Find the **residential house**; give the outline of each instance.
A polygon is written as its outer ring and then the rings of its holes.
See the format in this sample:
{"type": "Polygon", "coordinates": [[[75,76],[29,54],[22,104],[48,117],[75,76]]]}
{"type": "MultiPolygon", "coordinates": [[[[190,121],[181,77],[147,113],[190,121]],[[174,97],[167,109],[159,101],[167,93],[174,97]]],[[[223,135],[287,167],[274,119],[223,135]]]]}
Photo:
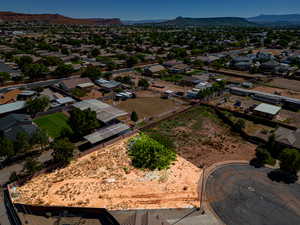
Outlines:
{"type": "Polygon", "coordinates": [[[24,110],[26,106],[26,101],[16,101],[16,102],[0,105],[0,117],[4,116],[10,113],[16,112],[20,112],[24,110]]]}
{"type": "Polygon", "coordinates": [[[179,64],[183,64],[182,63],[181,61],[173,60],[169,60],[171,61],[164,62],[163,65],[165,67],[170,68],[175,66],[179,64]]]}
{"type": "Polygon", "coordinates": [[[21,114],[10,114],[0,119],[0,134],[13,141],[17,140],[17,135],[20,133],[26,133],[29,137],[33,135],[37,130],[37,126],[33,123],[31,118],[29,115],[21,114]]]}
{"type": "Polygon", "coordinates": [[[178,64],[170,68],[170,72],[173,73],[183,73],[187,72],[190,68],[188,65],[184,64],[178,64]]]}
{"type": "Polygon", "coordinates": [[[110,81],[103,79],[99,79],[94,82],[103,89],[107,91],[110,91],[120,87],[122,84],[119,82],[112,80],[108,80],[110,81]]]}
{"type": "Polygon", "coordinates": [[[78,109],[83,110],[89,109],[96,112],[97,118],[100,121],[105,125],[94,132],[88,135],[84,136],[85,140],[92,145],[108,139],[128,132],[130,128],[126,125],[117,120],[117,118],[128,115],[128,113],[124,111],[118,109],[110,105],[95,99],[90,100],[85,100],[74,104],[73,107],[78,109]]]}
{"type": "Polygon", "coordinates": [[[80,85],[88,83],[92,83],[90,79],[85,77],[86,78],[72,78],[61,81],[59,85],[61,88],[67,91],[69,91],[73,89],[74,89],[80,85]]]}
{"type": "Polygon", "coordinates": [[[240,56],[233,58],[233,59],[230,64],[231,64],[231,66],[235,69],[241,70],[242,71],[246,71],[250,70],[252,65],[252,61],[251,58],[244,56],[240,56]]]}
{"type": "Polygon", "coordinates": [[[275,68],[279,66],[280,65],[279,62],[278,62],[274,60],[270,60],[270,61],[263,63],[260,65],[260,69],[261,69],[263,73],[271,73],[275,71],[275,68]]]}
{"type": "Polygon", "coordinates": [[[294,130],[282,127],[280,127],[275,131],[274,136],[275,134],[275,140],[279,146],[280,145],[284,148],[286,147],[291,148],[295,148],[299,150],[300,150],[300,129],[294,130]]]}
{"type": "Polygon", "coordinates": [[[146,74],[144,75],[151,76],[160,76],[161,72],[165,71],[167,69],[164,66],[160,65],[155,65],[145,68],[144,73],[146,74]]]}
{"type": "Polygon", "coordinates": [[[16,78],[21,76],[22,72],[20,70],[12,68],[13,67],[7,64],[8,63],[0,62],[0,72],[5,72],[9,73],[12,78],[16,78]]]}
{"type": "Polygon", "coordinates": [[[272,119],[276,117],[280,111],[281,109],[281,107],[264,103],[260,104],[254,108],[253,113],[255,115],[256,115],[270,119],[272,119]]]}

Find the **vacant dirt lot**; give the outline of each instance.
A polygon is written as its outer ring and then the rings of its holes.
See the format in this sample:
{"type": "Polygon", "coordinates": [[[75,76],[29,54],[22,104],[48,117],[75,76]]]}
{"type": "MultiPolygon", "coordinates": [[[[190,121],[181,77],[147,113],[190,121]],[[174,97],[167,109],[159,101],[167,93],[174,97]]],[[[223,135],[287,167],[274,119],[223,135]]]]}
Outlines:
{"type": "Polygon", "coordinates": [[[254,156],[256,146],[244,141],[236,134],[231,132],[229,127],[218,118],[210,108],[202,107],[197,107],[172,119],[161,123],[155,127],[146,131],[146,132],[159,134],[163,136],[167,136],[175,142],[177,153],[195,165],[200,167],[205,166],[209,166],[217,162],[228,160],[251,160],[254,156]]]}
{"type": "Polygon", "coordinates": [[[270,85],[275,86],[281,88],[287,89],[295,91],[299,91],[300,93],[300,81],[296,80],[293,80],[281,78],[276,78],[274,79],[272,80],[274,81],[269,82],[270,85]]]}
{"type": "Polygon", "coordinates": [[[279,94],[283,96],[294,98],[296,98],[300,99],[300,92],[286,89],[276,88],[264,86],[258,86],[252,89],[253,90],[257,91],[266,92],[272,94],[279,94]]]}
{"type": "Polygon", "coordinates": [[[140,97],[133,99],[129,99],[125,101],[120,101],[115,103],[115,106],[128,112],[129,113],[133,112],[131,111],[136,111],[139,117],[139,119],[143,119],[164,114],[166,114],[174,110],[176,110],[182,108],[182,104],[180,104],[177,100],[167,99],[163,99],[159,97],[140,97]]]}
{"type": "Polygon", "coordinates": [[[34,178],[21,187],[17,187],[15,202],[37,205],[69,206],[86,207],[101,207],[113,210],[132,209],[136,209],[143,208],[147,209],[166,208],[181,208],[195,206],[199,206],[198,190],[199,182],[203,171],[179,156],[170,169],[161,171],[144,171],[136,169],[131,166],[131,162],[127,154],[127,145],[128,139],[124,139],[103,149],[90,154],[74,161],[67,167],[48,174],[41,175],[34,178]]]}

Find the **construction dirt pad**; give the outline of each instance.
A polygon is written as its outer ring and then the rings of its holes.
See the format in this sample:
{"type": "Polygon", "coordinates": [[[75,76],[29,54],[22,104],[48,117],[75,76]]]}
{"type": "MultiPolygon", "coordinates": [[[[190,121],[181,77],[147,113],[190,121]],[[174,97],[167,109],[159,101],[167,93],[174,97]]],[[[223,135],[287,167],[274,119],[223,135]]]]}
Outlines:
{"type": "Polygon", "coordinates": [[[17,187],[14,194],[14,202],[26,204],[54,206],[89,207],[106,208],[111,210],[134,209],[182,208],[199,206],[199,187],[201,183],[202,170],[192,164],[179,156],[170,169],[161,171],[142,171],[131,166],[131,162],[127,154],[127,138],[83,157],[73,161],[70,165],[65,168],[57,170],[48,174],[43,174],[33,178],[21,187],[17,187]]]}

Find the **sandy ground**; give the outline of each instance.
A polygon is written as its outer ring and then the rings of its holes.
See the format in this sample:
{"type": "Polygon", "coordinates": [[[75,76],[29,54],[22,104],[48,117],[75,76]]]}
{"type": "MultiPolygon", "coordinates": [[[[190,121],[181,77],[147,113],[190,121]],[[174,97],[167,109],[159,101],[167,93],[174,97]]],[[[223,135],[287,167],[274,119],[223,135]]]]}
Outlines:
{"type": "Polygon", "coordinates": [[[96,89],[92,89],[92,90],[85,95],[86,96],[79,98],[82,100],[97,99],[103,97],[103,94],[99,91],[96,89]]]}
{"type": "Polygon", "coordinates": [[[186,91],[193,89],[190,87],[186,86],[182,86],[176,85],[170,82],[165,81],[157,79],[154,82],[154,84],[158,86],[162,86],[164,88],[159,88],[153,86],[153,84],[150,88],[155,91],[159,91],[159,92],[163,93],[168,90],[170,90],[176,92],[188,92],[186,91]]]}
{"type": "Polygon", "coordinates": [[[90,207],[102,207],[113,210],[134,209],[178,208],[195,206],[199,206],[198,189],[200,185],[201,181],[202,170],[192,164],[179,156],[170,169],[161,171],[144,171],[133,168],[127,155],[127,138],[98,151],[92,153],[79,159],[75,160],[66,168],[60,169],[48,174],[43,174],[36,177],[29,181],[24,185],[16,189],[16,197],[14,202],[38,205],[67,206],[90,207]]]}
{"type": "Polygon", "coordinates": [[[295,91],[299,91],[300,93],[300,82],[299,80],[295,80],[282,78],[276,78],[274,79],[270,82],[268,83],[270,84],[277,87],[291,90],[295,91]]]}
{"type": "Polygon", "coordinates": [[[140,97],[133,99],[129,99],[125,101],[120,101],[115,104],[115,106],[129,113],[133,112],[131,111],[136,111],[139,117],[139,119],[145,119],[151,117],[158,116],[172,111],[181,109],[182,105],[176,101],[175,101],[171,99],[163,99],[159,97],[140,97]]]}
{"type": "Polygon", "coordinates": [[[231,160],[245,160],[249,161],[254,158],[255,154],[256,145],[250,143],[243,140],[238,136],[230,131],[229,127],[219,125],[215,123],[208,119],[204,119],[202,123],[202,127],[197,131],[187,127],[178,127],[173,130],[173,135],[176,137],[178,146],[184,146],[177,149],[178,154],[195,165],[201,167],[208,167],[214,164],[214,163],[231,160]]]}
{"type": "Polygon", "coordinates": [[[300,92],[295,91],[291,90],[276,88],[264,86],[258,86],[254,88],[251,90],[266,92],[272,94],[276,94],[280,93],[283,96],[294,98],[296,98],[300,99],[300,92]]]}

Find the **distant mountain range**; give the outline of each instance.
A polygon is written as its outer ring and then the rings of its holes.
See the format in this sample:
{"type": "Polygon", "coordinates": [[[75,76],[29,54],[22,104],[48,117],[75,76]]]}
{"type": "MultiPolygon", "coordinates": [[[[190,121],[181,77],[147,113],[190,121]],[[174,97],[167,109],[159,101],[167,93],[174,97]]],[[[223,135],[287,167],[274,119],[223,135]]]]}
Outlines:
{"type": "Polygon", "coordinates": [[[300,25],[300,14],[295,14],[277,15],[262,15],[264,14],[255,17],[247,18],[248,21],[253,22],[258,24],[269,25],[300,25]]]}
{"type": "Polygon", "coordinates": [[[246,20],[245,18],[233,17],[226,17],[206,18],[194,18],[180,17],[175,18],[177,19],[167,21],[160,24],[168,25],[181,26],[255,26],[255,24],[246,20]]]}
{"type": "Polygon", "coordinates": [[[20,21],[25,22],[36,22],[48,24],[77,24],[100,25],[111,25],[115,24],[118,25],[122,24],[127,25],[150,24],[155,25],[182,26],[259,26],[263,25],[268,26],[293,26],[295,25],[300,26],[300,14],[274,15],[261,15],[254,17],[249,18],[231,17],[200,18],[177,17],[177,18],[169,20],[160,19],[158,20],[126,20],[122,21],[117,18],[106,19],[98,18],[74,18],[68,17],[58,14],[30,14],[10,12],[0,12],[0,21],[6,21],[13,22],[20,21]]]}
{"type": "Polygon", "coordinates": [[[83,19],[67,17],[59,14],[29,14],[10,12],[0,12],[0,20],[3,21],[14,22],[18,21],[27,22],[36,22],[48,24],[79,24],[100,25],[121,24],[121,23],[120,19],[116,18],[109,19],[95,18],[91,18],[83,19]]]}
{"type": "Polygon", "coordinates": [[[163,19],[158,19],[156,20],[122,20],[122,22],[124,25],[128,25],[143,24],[150,24],[154,23],[152,24],[160,23],[168,21],[169,20],[163,19]]]}

